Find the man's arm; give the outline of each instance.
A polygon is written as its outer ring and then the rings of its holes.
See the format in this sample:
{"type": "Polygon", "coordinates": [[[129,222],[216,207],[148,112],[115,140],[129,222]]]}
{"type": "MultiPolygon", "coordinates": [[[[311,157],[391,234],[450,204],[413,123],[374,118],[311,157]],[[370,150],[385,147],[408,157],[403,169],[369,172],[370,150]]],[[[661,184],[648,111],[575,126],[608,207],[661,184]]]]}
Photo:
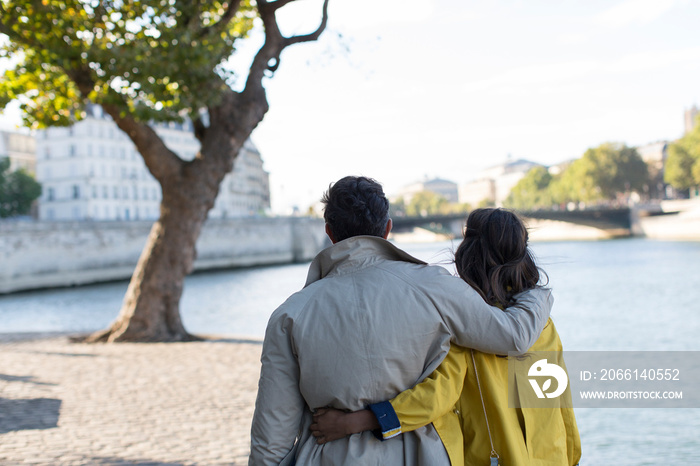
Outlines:
{"type": "Polygon", "coordinates": [[[432,422],[454,409],[456,403],[461,395],[468,367],[467,357],[470,350],[452,344],[450,351],[437,369],[427,378],[410,389],[403,391],[391,400],[370,404],[369,409],[352,412],[345,412],[333,409],[319,409],[314,416],[314,422],[311,426],[312,433],[317,439],[317,444],[324,444],[357,433],[372,430],[379,439],[385,440],[416,429],[432,422]]]}
{"type": "Polygon", "coordinates": [[[438,368],[428,377],[410,389],[404,391],[391,400],[369,405],[379,422],[382,436],[384,440],[405,432],[409,432],[432,422],[454,409],[455,405],[461,396],[465,378],[467,374],[469,349],[451,345],[450,350],[438,368]]]}
{"type": "Polygon", "coordinates": [[[444,269],[444,273],[431,273],[420,285],[433,301],[453,337],[453,342],[460,346],[471,348],[487,353],[504,354],[511,352],[524,353],[535,343],[547,321],[553,304],[553,297],[549,288],[537,288],[518,294],[514,305],[503,310],[487,304],[478,293],[460,278],[451,275],[444,269]]]}
{"type": "Polygon", "coordinates": [[[289,318],[284,315],[272,315],[266,331],[261,360],[262,365],[255,411],[251,431],[251,454],[249,460],[249,466],[279,465],[291,454],[300,428],[305,407],[305,402],[299,391],[299,371],[298,362],[294,354],[288,331],[291,326],[286,326],[285,321],[289,318]]]}

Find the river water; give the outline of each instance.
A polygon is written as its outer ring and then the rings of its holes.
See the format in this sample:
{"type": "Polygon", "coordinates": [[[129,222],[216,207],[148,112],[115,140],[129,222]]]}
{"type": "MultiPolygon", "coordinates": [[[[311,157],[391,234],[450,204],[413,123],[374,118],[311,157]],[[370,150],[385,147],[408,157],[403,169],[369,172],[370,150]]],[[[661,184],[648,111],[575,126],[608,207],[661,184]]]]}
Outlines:
{"type": "MultiPolygon", "coordinates": [[[[626,239],[611,241],[577,242],[539,242],[532,245],[540,266],[548,273],[556,300],[552,315],[566,350],[589,351],[700,351],[700,242],[668,242],[639,239],[626,239]]],[[[700,464],[700,409],[640,409],[586,408],[575,410],[583,446],[582,465],[641,465],[700,464]]],[[[269,314],[289,296],[304,285],[308,263],[196,274],[188,277],[181,305],[182,317],[186,327],[193,333],[262,338],[269,314]]],[[[76,288],[39,291],[0,296],[0,333],[21,332],[87,332],[105,327],[115,318],[127,286],[126,281],[76,288]]],[[[449,259],[456,244],[444,242],[399,245],[417,257],[452,269],[449,259]]]]}

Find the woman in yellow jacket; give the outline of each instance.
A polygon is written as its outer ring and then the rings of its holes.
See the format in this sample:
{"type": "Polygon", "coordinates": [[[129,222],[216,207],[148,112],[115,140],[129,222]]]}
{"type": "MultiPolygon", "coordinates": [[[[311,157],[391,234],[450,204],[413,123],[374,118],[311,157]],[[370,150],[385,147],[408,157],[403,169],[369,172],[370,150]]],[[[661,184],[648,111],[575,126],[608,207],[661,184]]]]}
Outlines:
{"type": "MultiPolygon", "coordinates": [[[[509,381],[508,357],[483,353],[453,345],[440,367],[425,380],[391,400],[371,405],[368,410],[346,413],[330,409],[318,410],[311,428],[319,444],[366,430],[375,430],[378,437],[385,440],[433,422],[454,465],[550,466],[570,466],[578,464],[581,454],[581,446],[568,388],[559,398],[546,400],[548,407],[518,407],[532,390],[525,374],[512,371],[509,381]]],[[[488,303],[505,308],[517,293],[535,287],[540,280],[540,273],[527,246],[528,236],[526,227],[514,213],[501,209],[476,209],[468,216],[464,239],[454,256],[458,274],[480,293],[488,303]]],[[[551,318],[533,347],[524,355],[515,358],[532,360],[518,367],[528,367],[537,361],[532,352],[546,351],[548,361],[563,367],[562,345],[551,318]]]]}

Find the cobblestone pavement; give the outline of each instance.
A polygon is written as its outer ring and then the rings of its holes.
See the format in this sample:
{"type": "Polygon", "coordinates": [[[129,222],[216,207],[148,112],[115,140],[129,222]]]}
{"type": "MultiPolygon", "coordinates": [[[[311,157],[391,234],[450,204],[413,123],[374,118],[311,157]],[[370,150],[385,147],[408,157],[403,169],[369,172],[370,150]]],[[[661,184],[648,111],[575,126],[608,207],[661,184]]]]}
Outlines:
{"type": "Polygon", "coordinates": [[[74,465],[94,464],[203,465],[246,464],[249,451],[249,434],[260,368],[261,341],[214,339],[205,342],[158,344],[72,344],[66,337],[33,339],[9,338],[6,334],[0,341],[0,465],[29,464],[74,465]]]}

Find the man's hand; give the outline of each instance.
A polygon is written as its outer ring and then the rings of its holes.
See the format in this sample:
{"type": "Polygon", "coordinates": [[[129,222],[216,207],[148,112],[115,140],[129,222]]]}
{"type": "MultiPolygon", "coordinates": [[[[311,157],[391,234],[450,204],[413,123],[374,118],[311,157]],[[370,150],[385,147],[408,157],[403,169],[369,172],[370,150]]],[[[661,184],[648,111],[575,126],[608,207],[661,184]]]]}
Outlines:
{"type": "Polygon", "coordinates": [[[314,422],[310,427],[313,436],[316,437],[317,444],[321,445],[332,441],[337,440],[349,435],[379,428],[379,424],[372,412],[368,410],[363,410],[350,413],[331,408],[321,408],[315,411],[313,418],[314,422]]]}

